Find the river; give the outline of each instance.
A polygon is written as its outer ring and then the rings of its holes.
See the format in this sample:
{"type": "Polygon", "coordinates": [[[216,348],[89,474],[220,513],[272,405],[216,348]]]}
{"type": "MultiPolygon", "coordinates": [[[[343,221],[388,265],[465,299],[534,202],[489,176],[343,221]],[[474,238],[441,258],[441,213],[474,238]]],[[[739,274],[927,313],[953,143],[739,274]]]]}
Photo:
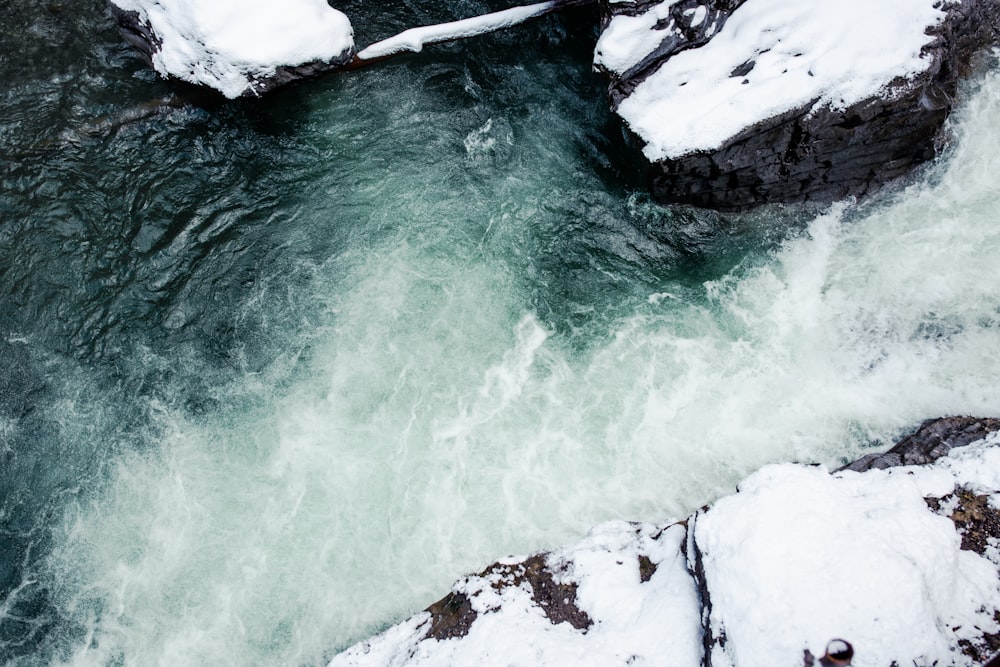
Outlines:
{"type": "MultiPolygon", "coordinates": [[[[597,17],[582,9],[471,43],[438,47],[381,66],[313,81],[256,101],[180,105],[123,123],[131,111],[172,93],[120,38],[102,0],[50,3],[9,0],[0,4],[0,571],[0,663],[32,665],[321,665],[336,652],[435,601],[459,577],[501,557],[563,544],[609,519],[666,521],[732,490],[741,478],[765,463],[792,460],[836,465],[890,441],[925,418],[958,413],[1000,415],[1000,150],[1000,73],[988,72],[969,85],[949,130],[949,149],[910,181],[873,199],[812,212],[779,207],[740,216],[655,206],[590,65],[597,17]]],[[[409,27],[502,8],[500,1],[342,3],[362,45],[409,27]]]]}

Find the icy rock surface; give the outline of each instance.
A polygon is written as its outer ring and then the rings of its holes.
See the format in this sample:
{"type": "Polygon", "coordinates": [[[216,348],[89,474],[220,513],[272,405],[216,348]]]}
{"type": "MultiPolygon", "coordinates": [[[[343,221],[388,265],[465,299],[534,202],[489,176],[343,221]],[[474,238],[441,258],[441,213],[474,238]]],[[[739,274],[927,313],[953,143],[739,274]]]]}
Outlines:
{"type": "Polygon", "coordinates": [[[111,0],[112,11],[128,40],[149,56],[155,69],[164,76],[215,89],[227,97],[254,96],[295,79],[338,67],[351,60],[354,50],[353,29],[347,16],[329,6],[325,0],[287,0],[283,3],[261,0],[111,0]]]}
{"type": "Polygon", "coordinates": [[[977,51],[996,42],[997,0],[942,2],[938,0],[821,0],[805,3],[788,0],[627,0],[604,2],[604,30],[595,50],[595,66],[611,76],[611,103],[644,148],[654,194],[663,202],[681,202],[721,209],[739,209],[767,202],[813,200],[825,202],[866,192],[935,155],[935,141],[956,93],[958,80],[977,51]]]}
{"type": "Polygon", "coordinates": [[[913,664],[977,665],[1000,649],[1000,437],[998,420],[951,418],[927,423],[892,450],[894,457],[928,457],[926,464],[829,472],[825,467],[790,464],[767,466],[744,481],[737,491],[683,521],[656,525],[613,522],[597,527],[578,544],[527,558],[508,558],[458,582],[449,595],[423,612],[335,657],[330,667],[482,665],[651,665],[704,666],[814,664],[834,638],[852,642],[855,667],[913,664]]]}

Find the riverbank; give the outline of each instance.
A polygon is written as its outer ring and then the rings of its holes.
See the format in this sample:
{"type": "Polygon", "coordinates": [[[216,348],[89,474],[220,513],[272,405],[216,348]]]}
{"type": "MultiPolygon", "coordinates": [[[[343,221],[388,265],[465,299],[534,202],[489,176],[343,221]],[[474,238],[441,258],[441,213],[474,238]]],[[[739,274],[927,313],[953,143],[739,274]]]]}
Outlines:
{"type": "Polygon", "coordinates": [[[982,665],[1000,650],[1000,419],[947,418],[927,422],[885,454],[868,456],[837,471],[794,464],[769,465],[740,483],[737,493],[718,500],[682,521],[653,524],[615,522],[596,527],[582,542],[526,558],[507,558],[459,581],[446,598],[376,638],[359,644],[334,659],[330,667],[432,667],[454,665],[652,665],[722,667],[742,664],[814,666],[833,640],[847,640],[857,667],[914,664],[982,665]]]}

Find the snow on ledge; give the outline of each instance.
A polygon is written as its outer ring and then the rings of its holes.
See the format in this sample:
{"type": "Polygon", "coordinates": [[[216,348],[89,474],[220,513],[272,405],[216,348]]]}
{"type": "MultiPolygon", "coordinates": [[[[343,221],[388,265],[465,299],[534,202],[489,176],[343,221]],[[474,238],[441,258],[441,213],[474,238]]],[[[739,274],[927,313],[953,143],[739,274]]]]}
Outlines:
{"type": "Polygon", "coordinates": [[[767,466],[744,481],[736,494],[723,498],[684,523],[660,526],[614,522],[597,527],[581,542],[548,554],[546,560],[562,580],[577,585],[575,605],[594,622],[584,630],[563,622],[553,624],[532,600],[529,587],[495,574],[466,577],[452,589],[468,599],[477,615],[466,636],[425,640],[432,618],[426,611],[334,657],[330,667],[449,667],[455,665],[558,667],[565,665],[662,665],[666,667],[699,667],[708,656],[713,667],[740,665],[803,665],[804,655],[821,656],[831,639],[844,639],[854,644],[854,667],[921,664],[972,666],[976,661],[962,652],[963,641],[982,647],[984,633],[1000,632],[993,613],[1000,608],[1000,546],[994,538],[984,554],[962,549],[949,499],[961,487],[988,498],[989,507],[1000,507],[1000,433],[955,450],[932,465],[830,473],[825,468],[790,464],[767,466]],[[926,499],[942,499],[936,511],[926,499]]]}
{"type": "Polygon", "coordinates": [[[149,26],[159,42],[159,48],[152,56],[153,66],[162,75],[213,88],[231,99],[255,91],[255,82],[270,78],[279,67],[331,61],[343,57],[353,49],[353,29],[347,16],[329,6],[324,0],[143,0],[111,0],[114,5],[125,12],[135,12],[141,21],[149,26]]]}
{"type": "MultiPolygon", "coordinates": [[[[651,161],[674,159],[693,152],[714,150],[743,129],[787,111],[810,106],[843,108],[879,94],[892,94],[886,89],[896,78],[909,78],[928,69],[930,62],[921,56],[921,49],[933,39],[926,30],[940,23],[945,15],[940,0],[746,0],[706,45],[675,54],[621,102],[618,113],[645,143],[644,155],[651,161]],[[752,63],[754,67],[742,75],[733,75],[752,63]]],[[[670,8],[681,0],[666,0],[638,16],[616,15],[601,37],[595,52],[595,63],[619,75],[653,51],[676,25],[666,19],[670,8]]]]}
{"type": "Polygon", "coordinates": [[[586,630],[577,630],[567,622],[552,624],[531,598],[530,587],[510,584],[501,577],[467,577],[454,590],[468,597],[478,615],[466,636],[459,638],[423,640],[431,616],[424,612],[335,657],[329,667],[454,667],[458,665],[540,667],[605,667],[629,664],[668,667],[698,667],[702,655],[699,608],[695,586],[686,569],[683,548],[686,531],[680,524],[664,528],[612,521],[597,527],[581,542],[548,555],[548,563],[566,567],[564,577],[579,584],[577,603],[595,622],[586,630]],[[638,556],[642,554],[658,568],[645,584],[641,579],[638,556]]]}
{"type": "Polygon", "coordinates": [[[1000,438],[995,434],[983,441],[956,450],[933,465],[830,474],[821,467],[779,465],[766,467],[741,483],[739,493],[722,499],[696,517],[692,528],[700,553],[712,605],[708,621],[713,635],[712,666],[790,664],[807,649],[818,657],[831,639],[842,638],[854,643],[856,667],[897,665],[973,665],[977,662],[960,652],[961,642],[981,640],[983,633],[1000,630],[992,615],[1000,608],[1000,559],[960,549],[961,540],[948,514],[931,511],[925,498],[949,497],[959,485],[1000,499],[1000,438]]]}
{"type": "Polygon", "coordinates": [[[383,58],[406,51],[419,53],[425,45],[468,38],[508,28],[547,13],[558,7],[560,3],[553,0],[500,11],[472,18],[441,24],[410,29],[388,39],[375,43],[356,54],[360,60],[371,60],[383,58]]]}

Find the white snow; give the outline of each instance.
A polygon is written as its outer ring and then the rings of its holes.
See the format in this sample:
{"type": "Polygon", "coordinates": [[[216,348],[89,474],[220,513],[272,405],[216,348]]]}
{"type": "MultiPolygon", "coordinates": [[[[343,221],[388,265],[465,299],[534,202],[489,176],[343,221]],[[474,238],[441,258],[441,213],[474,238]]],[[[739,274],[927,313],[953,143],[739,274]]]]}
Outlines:
{"type": "Polygon", "coordinates": [[[214,88],[231,99],[253,90],[255,82],[270,77],[279,66],[294,66],[317,61],[328,61],[344,56],[353,46],[353,29],[347,16],[329,6],[325,0],[286,0],[280,3],[266,0],[111,0],[115,5],[126,11],[134,11],[150,26],[162,45],[152,58],[155,69],[163,75],[214,88]]]}
{"type": "Polygon", "coordinates": [[[996,632],[993,609],[1000,609],[1000,581],[995,564],[971,551],[960,551],[960,540],[950,519],[930,511],[924,498],[948,495],[958,483],[976,485],[984,481],[994,494],[1000,486],[1000,449],[993,435],[991,448],[982,442],[959,450],[934,466],[830,474],[823,468],[792,465],[768,466],[744,481],[738,494],[722,499],[697,517],[693,531],[704,560],[706,578],[712,597],[711,625],[714,636],[724,632],[728,641],[713,652],[713,665],[760,664],[789,664],[807,648],[818,657],[832,638],[849,640],[855,648],[854,667],[912,664],[972,665],[971,660],[957,652],[957,641],[977,637],[976,628],[996,632]]]}
{"type": "Polygon", "coordinates": [[[655,28],[659,22],[668,19],[673,2],[664,2],[654,6],[648,11],[636,16],[620,15],[615,16],[601,35],[595,48],[595,64],[620,75],[637,64],[657,47],[672,32],[681,32],[672,20],[659,30],[655,28]]]}
{"type": "Polygon", "coordinates": [[[559,2],[549,1],[526,6],[513,8],[467,19],[441,24],[410,29],[388,39],[376,43],[360,51],[357,55],[359,59],[366,60],[376,59],[407,51],[420,52],[425,45],[472,37],[510,27],[544,14],[557,7],[559,2]]]}
{"type": "MultiPolygon", "coordinates": [[[[706,45],[675,54],[622,101],[618,113],[645,143],[644,153],[651,161],[674,158],[693,152],[712,150],[747,127],[790,110],[805,107],[843,108],[877,94],[891,94],[890,85],[897,77],[908,78],[927,69],[929,61],[921,57],[921,49],[933,39],[925,33],[945,16],[938,0],[813,0],[747,0],[706,45]],[[744,76],[731,76],[734,69],[753,60],[755,66],[744,76]]],[[[600,40],[595,57],[598,63],[618,74],[633,65],[662,41],[663,33],[652,28],[675,1],[666,0],[639,17],[615,16],[600,40]]]]}
{"type": "Polygon", "coordinates": [[[335,657],[330,667],[439,667],[458,665],[557,667],[564,665],[659,665],[693,667],[702,664],[702,608],[689,561],[698,547],[712,604],[705,618],[715,639],[724,634],[727,641],[713,643],[712,665],[801,665],[806,650],[819,657],[834,638],[852,642],[855,667],[920,664],[972,665],[959,650],[959,640],[979,640],[984,632],[1000,631],[992,615],[1000,606],[999,564],[975,553],[962,549],[952,520],[930,509],[924,498],[948,496],[960,485],[997,499],[1000,486],[1000,435],[953,451],[935,465],[830,474],[825,468],[788,464],[767,466],[744,481],[736,494],[723,498],[690,520],[693,542],[682,523],[666,527],[614,522],[597,527],[581,542],[549,554],[547,562],[559,581],[578,584],[576,603],[595,623],[584,632],[566,623],[552,624],[532,601],[530,586],[496,574],[467,577],[452,590],[466,594],[479,615],[464,638],[423,640],[431,616],[424,612],[335,657]],[[650,581],[641,583],[638,560],[643,555],[658,566],[650,581]]]}
{"type": "Polygon", "coordinates": [[[689,10],[685,13],[691,15],[690,25],[693,27],[699,26],[705,19],[707,15],[707,9],[703,4],[691,10],[689,10]]]}
{"type": "Polygon", "coordinates": [[[468,577],[453,589],[466,594],[479,614],[468,635],[459,639],[421,641],[430,615],[422,613],[367,642],[360,643],[333,659],[330,667],[452,667],[456,665],[555,666],[606,667],[616,665],[691,667],[700,664],[702,654],[699,605],[693,581],[687,572],[682,553],[685,529],[675,525],[662,532],[655,526],[614,522],[597,527],[582,542],[551,554],[548,563],[556,568],[566,566],[565,579],[579,582],[576,605],[595,622],[585,633],[565,622],[553,625],[532,601],[528,584],[496,590],[497,577],[468,577]],[[638,554],[644,554],[659,567],[649,581],[640,582],[638,554]]]}

